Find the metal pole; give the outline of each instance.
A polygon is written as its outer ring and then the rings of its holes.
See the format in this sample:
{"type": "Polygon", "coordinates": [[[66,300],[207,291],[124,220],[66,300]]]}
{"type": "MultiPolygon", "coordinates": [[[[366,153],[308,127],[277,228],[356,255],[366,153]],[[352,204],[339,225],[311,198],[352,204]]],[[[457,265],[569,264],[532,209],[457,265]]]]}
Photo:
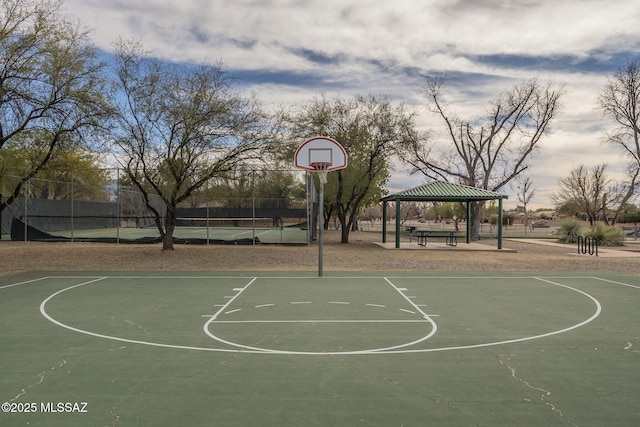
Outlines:
{"type": "Polygon", "coordinates": [[[23,214],[24,220],[24,241],[27,242],[28,240],[28,201],[29,189],[31,180],[30,179],[26,181],[26,182],[24,194],[24,216],[23,214]]]}
{"type": "Polygon", "coordinates": [[[387,213],[387,202],[385,201],[383,202],[382,211],[382,243],[386,243],[387,239],[386,233],[387,233],[386,221],[387,213]]]}
{"type": "Polygon", "coordinates": [[[306,220],[307,228],[306,226],[307,232],[307,245],[311,245],[312,235],[312,210],[313,206],[311,186],[311,176],[310,172],[306,171],[305,173],[306,189],[306,220]]]}
{"type": "MultiPolygon", "coordinates": [[[[206,209],[206,244],[209,245],[210,243],[210,231],[209,227],[210,225],[210,216],[209,197],[207,195],[206,209]]],[[[207,180],[206,189],[206,194],[208,195],[209,194],[208,187],[208,182],[207,180]]]]}
{"type": "Polygon", "coordinates": [[[256,199],[255,194],[255,170],[252,170],[252,245],[255,245],[256,235],[256,208],[255,203],[256,199]]]}
{"type": "Polygon", "coordinates": [[[471,229],[472,231],[471,224],[471,201],[467,201],[466,208],[466,242],[468,245],[471,241],[471,229]]]}
{"type": "MultiPolygon", "coordinates": [[[[71,183],[70,181],[71,192],[70,197],[71,195],[71,215],[70,213],[71,219],[71,242],[74,242],[74,177],[72,173],[71,176],[71,183]]],[[[69,185],[67,185],[67,190],[68,192],[69,185]]]]}
{"type": "Polygon", "coordinates": [[[320,180],[319,203],[319,231],[318,240],[319,244],[318,267],[318,276],[321,277],[323,276],[323,240],[324,220],[323,216],[324,206],[324,184],[321,178],[320,180]]]}
{"type": "Polygon", "coordinates": [[[502,249],[503,247],[503,240],[502,242],[503,236],[503,232],[502,228],[503,224],[502,225],[503,219],[503,205],[502,198],[498,199],[498,201],[499,206],[498,209],[498,249],[502,249]]]}
{"type": "Polygon", "coordinates": [[[396,232],[395,241],[395,248],[400,248],[401,229],[400,225],[401,215],[401,202],[399,199],[395,199],[396,218],[395,219],[395,234],[396,232]]]}
{"type": "Polygon", "coordinates": [[[116,168],[116,199],[117,203],[116,224],[116,243],[119,244],[120,242],[120,233],[121,211],[121,203],[120,180],[120,175],[119,168],[116,168]]]}

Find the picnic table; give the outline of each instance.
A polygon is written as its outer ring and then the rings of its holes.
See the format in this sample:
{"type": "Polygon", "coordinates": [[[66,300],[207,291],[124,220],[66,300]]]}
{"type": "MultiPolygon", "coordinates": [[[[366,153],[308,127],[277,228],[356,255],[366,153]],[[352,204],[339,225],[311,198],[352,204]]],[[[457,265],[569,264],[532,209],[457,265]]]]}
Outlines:
{"type": "Polygon", "coordinates": [[[426,246],[429,239],[445,239],[446,245],[451,246],[457,246],[457,238],[456,231],[438,230],[414,230],[413,234],[416,238],[418,245],[422,246],[426,246]]]}

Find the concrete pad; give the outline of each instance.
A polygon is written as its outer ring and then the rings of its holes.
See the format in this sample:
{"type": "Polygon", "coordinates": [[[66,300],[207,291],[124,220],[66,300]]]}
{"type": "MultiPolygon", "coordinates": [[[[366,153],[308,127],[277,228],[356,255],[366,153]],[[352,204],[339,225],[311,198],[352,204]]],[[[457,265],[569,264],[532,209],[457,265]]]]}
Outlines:
{"type": "Polygon", "coordinates": [[[499,249],[495,246],[491,246],[477,243],[461,243],[459,242],[457,246],[449,246],[442,242],[430,242],[425,246],[418,245],[417,242],[400,242],[400,248],[395,248],[395,241],[383,243],[381,242],[373,242],[377,245],[385,249],[412,250],[435,251],[433,250],[442,251],[450,251],[454,252],[469,251],[496,252],[511,252],[515,254],[516,250],[503,248],[504,249],[499,249]]]}
{"type": "MultiPolygon", "coordinates": [[[[584,256],[591,256],[588,254],[582,254],[578,253],[577,244],[573,245],[561,243],[552,240],[542,239],[504,239],[506,240],[532,244],[551,246],[560,247],[569,249],[570,248],[575,250],[572,252],[568,252],[569,255],[584,256]]],[[[603,247],[598,247],[598,257],[607,258],[640,258],[640,252],[624,250],[620,250],[603,247]]]]}

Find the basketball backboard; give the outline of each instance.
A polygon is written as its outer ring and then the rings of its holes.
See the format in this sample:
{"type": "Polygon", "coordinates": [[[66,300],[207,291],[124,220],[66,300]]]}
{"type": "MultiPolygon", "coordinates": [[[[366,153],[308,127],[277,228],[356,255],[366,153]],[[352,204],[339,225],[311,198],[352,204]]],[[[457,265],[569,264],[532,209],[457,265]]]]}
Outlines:
{"type": "Polygon", "coordinates": [[[315,137],[307,140],[298,147],[294,155],[294,167],[317,173],[320,184],[318,206],[318,243],[319,251],[318,266],[319,276],[323,276],[323,257],[324,203],[324,185],[327,181],[327,172],[345,168],[347,165],[347,156],[346,152],[340,143],[328,137],[315,137]]]}
{"type": "Polygon", "coordinates": [[[331,138],[325,137],[314,137],[306,141],[299,146],[294,155],[294,164],[296,168],[312,171],[318,171],[318,164],[326,168],[326,171],[329,171],[346,168],[347,164],[347,156],[345,151],[341,144],[331,138]]]}

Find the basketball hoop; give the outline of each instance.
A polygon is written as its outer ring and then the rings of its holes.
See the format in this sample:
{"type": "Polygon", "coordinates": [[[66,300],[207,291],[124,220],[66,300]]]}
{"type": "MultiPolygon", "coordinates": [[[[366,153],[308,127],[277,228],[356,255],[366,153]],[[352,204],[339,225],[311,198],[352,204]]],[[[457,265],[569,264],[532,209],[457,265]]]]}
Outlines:
{"type": "Polygon", "coordinates": [[[309,166],[313,167],[314,173],[315,171],[318,175],[319,179],[322,184],[326,184],[327,182],[327,177],[328,169],[331,165],[331,163],[327,162],[314,162],[309,164],[311,165],[309,166]]]}
{"type": "MultiPolygon", "coordinates": [[[[319,187],[317,204],[318,208],[318,274],[321,278],[323,274],[323,240],[324,218],[324,184],[327,183],[327,172],[347,168],[347,153],[340,143],[328,137],[314,137],[307,140],[298,147],[294,155],[294,167],[304,170],[317,173],[320,183],[319,187]]],[[[308,212],[309,223],[313,224],[313,216],[309,210],[308,212]]],[[[312,194],[309,187],[314,184],[309,180],[308,195],[312,194]]],[[[310,235],[308,235],[308,241],[310,241],[310,235]]]]}

